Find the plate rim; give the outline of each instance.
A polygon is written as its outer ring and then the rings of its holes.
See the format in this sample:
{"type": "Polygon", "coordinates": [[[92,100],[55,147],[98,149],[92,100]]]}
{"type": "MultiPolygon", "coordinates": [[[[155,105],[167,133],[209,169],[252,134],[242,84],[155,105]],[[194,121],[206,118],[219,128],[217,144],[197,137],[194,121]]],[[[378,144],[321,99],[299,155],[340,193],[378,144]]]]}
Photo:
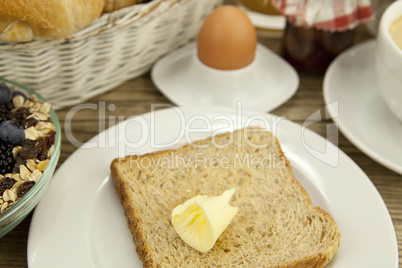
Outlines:
{"type": "MultiPolygon", "coordinates": [[[[330,65],[327,70],[324,76],[323,87],[323,95],[325,104],[327,105],[328,111],[333,121],[338,124],[338,128],[345,136],[349,140],[359,149],[372,159],[387,168],[399,174],[402,174],[402,166],[399,166],[398,164],[386,159],[380,154],[374,150],[370,148],[360,141],[348,128],[344,122],[337,114],[333,107],[329,104],[335,100],[330,100],[330,95],[332,91],[329,85],[333,71],[340,62],[349,56],[349,52],[350,53],[367,48],[371,49],[376,43],[375,39],[371,39],[362,42],[346,50],[336,57],[330,65]]],[[[373,68],[370,65],[369,68],[373,68]]]]}

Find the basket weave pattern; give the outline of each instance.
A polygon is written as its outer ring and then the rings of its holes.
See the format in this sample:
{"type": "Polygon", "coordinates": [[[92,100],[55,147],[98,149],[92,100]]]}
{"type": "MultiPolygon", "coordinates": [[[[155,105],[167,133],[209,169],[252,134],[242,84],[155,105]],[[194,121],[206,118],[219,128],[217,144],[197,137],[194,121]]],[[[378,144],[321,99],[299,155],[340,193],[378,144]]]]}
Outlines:
{"type": "Polygon", "coordinates": [[[116,87],[126,81],[142,74],[150,69],[152,65],[158,58],[195,38],[206,16],[215,8],[222,3],[222,0],[155,0],[146,4],[136,5],[103,15],[86,28],[68,38],[49,41],[37,41],[21,44],[15,44],[0,42],[0,77],[15,81],[33,89],[43,96],[52,104],[55,109],[83,102],[87,99],[116,87]]]}

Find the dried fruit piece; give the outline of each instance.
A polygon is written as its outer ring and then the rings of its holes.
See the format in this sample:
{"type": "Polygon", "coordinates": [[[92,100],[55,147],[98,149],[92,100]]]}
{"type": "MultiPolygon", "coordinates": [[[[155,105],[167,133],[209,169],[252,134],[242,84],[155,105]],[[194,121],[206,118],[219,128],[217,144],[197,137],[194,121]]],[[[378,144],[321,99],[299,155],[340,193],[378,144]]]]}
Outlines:
{"type": "Polygon", "coordinates": [[[42,161],[48,159],[48,152],[52,145],[54,145],[55,141],[55,136],[56,132],[54,131],[50,131],[45,137],[41,137],[36,140],[35,144],[37,152],[36,158],[42,161]]]}
{"type": "Polygon", "coordinates": [[[35,145],[36,142],[32,140],[25,140],[21,146],[22,146],[22,148],[19,152],[19,159],[23,159],[23,162],[24,164],[27,159],[35,159],[37,154],[37,151],[35,145]]]}
{"type": "Polygon", "coordinates": [[[37,182],[33,181],[27,181],[23,183],[18,187],[17,195],[18,193],[18,197],[22,198],[35,184],[37,182]]]}
{"type": "Polygon", "coordinates": [[[19,124],[25,129],[30,127],[35,126],[38,121],[37,119],[33,118],[34,117],[28,118],[31,114],[32,114],[28,108],[24,107],[20,107],[16,109],[15,109],[10,112],[9,117],[11,120],[15,121],[19,124]]]}
{"type": "Polygon", "coordinates": [[[12,188],[17,181],[14,179],[9,177],[5,177],[0,180],[0,195],[4,195],[2,194],[7,190],[12,188]]]}

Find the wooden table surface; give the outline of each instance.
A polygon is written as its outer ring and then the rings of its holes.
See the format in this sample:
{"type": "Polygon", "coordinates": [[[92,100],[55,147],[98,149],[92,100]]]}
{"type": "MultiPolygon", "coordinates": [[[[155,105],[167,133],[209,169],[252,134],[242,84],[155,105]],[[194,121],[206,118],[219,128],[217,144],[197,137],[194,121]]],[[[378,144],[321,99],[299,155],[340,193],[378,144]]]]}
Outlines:
{"type": "MultiPolygon", "coordinates": [[[[77,140],[84,142],[96,135],[103,128],[99,122],[105,122],[108,128],[108,120],[103,120],[111,117],[124,116],[124,118],[131,116],[149,112],[152,104],[172,104],[169,100],[159,92],[150,79],[150,74],[146,73],[140,77],[133,79],[110,91],[88,100],[87,103],[99,105],[103,102],[107,108],[110,103],[116,106],[114,112],[107,109],[104,115],[100,114],[98,110],[85,109],[78,112],[74,115],[72,126],[72,133],[77,140]]],[[[402,176],[384,167],[365,155],[351,143],[339,132],[339,148],[352,158],[363,170],[373,182],[384,199],[394,223],[398,241],[400,259],[402,259],[402,176]]],[[[318,110],[322,110],[325,106],[322,92],[323,76],[300,73],[300,85],[296,94],[289,100],[271,113],[285,117],[298,123],[302,124],[306,118],[318,110]]],[[[7,235],[0,239],[0,267],[27,267],[27,241],[32,212],[26,219],[7,235]]],[[[57,111],[62,127],[62,147],[59,166],[78,148],[72,144],[67,139],[64,127],[65,118],[72,107],[68,107],[57,111]]],[[[278,53],[280,48],[280,39],[260,38],[259,42],[278,53]]],[[[326,126],[332,121],[324,120],[311,125],[310,129],[326,137],[326,126]]],[[[355,42],[356,43],[372,38],[366,31],[364,27],[360,27],[355,42]]]]}

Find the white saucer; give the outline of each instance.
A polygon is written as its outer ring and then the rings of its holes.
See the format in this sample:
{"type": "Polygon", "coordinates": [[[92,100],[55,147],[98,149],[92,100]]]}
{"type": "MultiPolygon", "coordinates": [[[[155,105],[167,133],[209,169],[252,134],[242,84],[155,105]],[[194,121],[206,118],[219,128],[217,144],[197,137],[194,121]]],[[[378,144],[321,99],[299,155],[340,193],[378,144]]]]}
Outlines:
{"type": "Polygon", "coordinates": [[[155,84],[163,94],[176,104],[180,106],[220,106],[236,108],[240,101],[243,108],[260,112],[265,112],[270,111],[284,103],[296,92],[299,85],[299,78],[294,68],[279,56],[262,45],[258,44],[254,61],[247,67],[240,69],[227,71],[217,70],[209,67],[200,62],[196,55],[196,45],[194,42],[169,54],[157,61],[153,68],[151,73],[152,79],[155,84]]]}
{"type": "Polygon", "coordinates": [[[336,58],[327,70],[324,80],[324,97],[326,105],[338,101],[338,105],[328,105],[328,111],[344,135],[363,152],[381,164],[394,171],[402,174],[402,125],[391,112],[383,101],[379,92],[376,84],[374,51],[376,46],[375,40],[370,40],[349,49],[336,58]]]}

